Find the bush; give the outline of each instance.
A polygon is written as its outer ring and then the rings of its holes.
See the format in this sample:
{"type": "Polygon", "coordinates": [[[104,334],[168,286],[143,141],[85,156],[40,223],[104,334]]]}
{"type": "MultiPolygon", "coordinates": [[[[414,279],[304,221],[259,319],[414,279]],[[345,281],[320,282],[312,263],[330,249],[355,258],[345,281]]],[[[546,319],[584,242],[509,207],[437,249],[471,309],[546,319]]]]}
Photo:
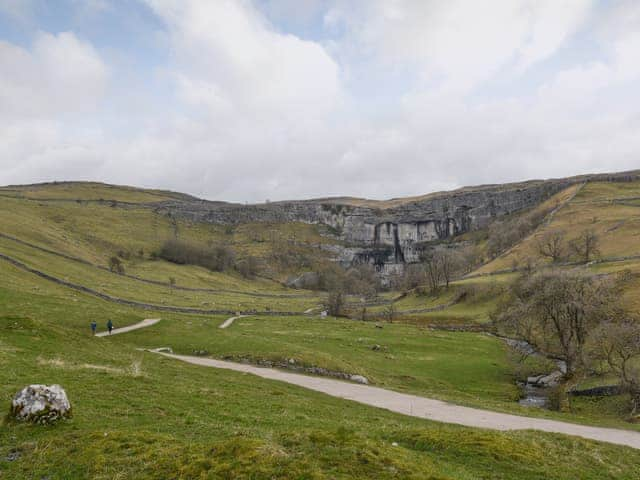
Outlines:
{"type": "Polygon", "coordinates": [[[125,272],[124,266],[121,261],[117,256],[112,256],[109,260],[109,271],[117,273],[123,275],[125,272]]]}
{"type": "Polygon", "coordinates": [[[174,239],[165,242],[162,246],[158,255],[160,258],[173,263],[184,265],[198,265],[213,271],[225,271],[235,266],[235,255],[232,249],[226,246],[220,245],[205,246],[174,239]]]}
{"type": "Polygon", "coordinates": [[[257,275],[259,268],[259,263],[257,258],[252,256],[248,256],[237,262],[236,267],[237,271],[245,278],[253,278],[257,275]]]}

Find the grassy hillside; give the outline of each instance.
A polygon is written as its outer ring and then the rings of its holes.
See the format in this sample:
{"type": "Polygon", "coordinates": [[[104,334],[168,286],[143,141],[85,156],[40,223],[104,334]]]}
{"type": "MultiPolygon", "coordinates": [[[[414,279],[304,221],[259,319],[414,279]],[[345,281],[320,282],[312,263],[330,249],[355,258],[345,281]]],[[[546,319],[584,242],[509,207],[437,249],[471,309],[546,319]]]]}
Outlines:
{"type": "Polygon", "coordinates": [[[567,243],[573,240],[586,230],[593,230],[600,239],[600,252],[599,261],[611,261],[623,258],[640,256],[640,204],[637,200],[640,196],[640,182],[629,182],[627,183],[588,183],[578,191],[576,195],[558,209],[549,221],[544,223],[534,234],[503,255],[479,269],[477,273],[489,273],[509,268],[514,265],[523,264],[526,258],[533,258],[540,262],[549,262],[539,257],[536,246],[537,240],[547,232],[556,231],[563,232],[567,243]]]}
{"type": "MultiPolygon", "coordinates": [[[[108,339],[91,339],[86,329],[89,317],[103,323],[114,316],[120,324],[138,321],[144,314],[134,309],[120,307],[69,291],[3,264],[0,297],[4,312],[0,319],[0,398],[6,405],[12,394],[27,383],[60,383],[66,388],[74,407],[74,418],[53,428],[6,423],[0,429],[0,474],[7,478],[158,478],[414,478],[475,479],[490,473],[506,479],[577,478],[635,478],[640,457],[635,450],[539,432],[499,433],[438,424],[409,418],[274,382],[226,371],[199,368],[135,350],[135,346],[172,339],[181,349],[203,334],[196,326],[214,320],[192,316],[173,316],[157,326],[161,329],[108,339]],[[185,338],[177,333],[182,325],[185,338]]],[[[425,350],[438,358],[441,354],[432,345],[425,350]]],[[[256,339],[268,330],[256,329],[256,339]]],[[[212,336],[220,330],[209,327],[212,336]]]]}
{"type": "MultiPolygon", "coordinates": [[[[273,262],[271,258],[274,251],[281,252],[285,249],[305,259],[310,266],[325,262],[327,255],[317,247],[321,244],[332,244],[336,241],[323,234],[324,230],[321,226],[298,223],[282,224],[261,223],[226,226],[174,220],[156,212],[152,206],[145,205],[165,199],[159,192],[135,191],[120,187],[104,187],[93,193],[90,186],[70,184],[63,191],[34,188],[40,197],[30,197],[28,188],[25,192],[7,194],[12,190],[0,189],[0,221],[3,233],[69,255],[76,256],[95,264],[106,266],[109,257],[123,252],[126,267],[130,266],[134,271],[139,268],[139,273],[147,273],[155,268],[145,268],[143,260],[148,260],[152,252],[158,252],[165,241],[176,238],[201,245],[220,244],[232,248],[240,259],[250,255],[265,259],[266,274],[283,279],[295,270],[273,262]],[[92,201],[86,199],[107,194],[119,200],[92,201]],[[71,198],[57,198],[66,195],[71,198]]],[[[197,276],[188,268],[168,268],[167,273],[185,286],[206,287],[202,282],[194,282],[197,276]]]]}
{"type": "MultiPolygon", "coordinates": [[[[304,224],[219,226],[172,221],[146,204],[178,198],[180,194],[87,183],[0,188],[0,253],[48,275],[45,279],[0,259],[0,403],[8,404],[13,394],[29,383],[62,384],[71,397],[75,417],[54,427],[35,427],[6,421],[0,428],[0,479],[137,478],[279,478],[584,479],[636,479],[640,473],[640,453],[635,450],[539,432],[503,433],[445,425],[403,416],[243,374],[188,365],[140,350],[169,345],[177,352],[254,362],[274,362],[364,375],[377,386],[490,409],[575,422],[638,429],[622,421],[623,398],[601,401],[577,400],[570,414],[527,409],[518,405],[512,359],[503,341],[483,333],[435,331],[425,325],[456,326],[483,325],[515,274],[489,275],[527,249],[532,236],[469,278],[458,280],[436,294],[388,292],[380,300],[395,300],[395,323],[369,322],[298,315],[285,317],[257,315],[239,319],[227,330],[217,328],[228,316],[157,311],[159,307],[301,312],[323,303],[324,297],[313,292],[293,291],[267,278],[247,279],[232,271],[218,272],[150,258],[169,237],[205,244],[210,240],[234,247],[238,255],[254,255],[267,259],[278,245],[286,245],[315,262],[326,261],[317,244],[333,242],[320,227],[304,224]],[[89,321],[96,320],[102,330],[109,318],[119,327],[153,317],[163,318],[156,326],[102,340],[89,336],[89,321]],[[145,309],[117,303],[53,282],[51,277],[115,298],[149,304],[145,309]],[[126,276],[107,271],[108,258],[121,252],[126,276]],[[176,289],[169,286],[169,277],[176,279],[176,289]]],[[[594,185],[567,190],[539,208],[558,211],[533,236],[559,222],[588,221],[587,211],[602,207],[603,237],[623,246],[602,248],[602,257],[627,256],[636,246],[635,185],[594,185]]],[[[640,272],[635,259],[595,264],[588,268],[605,273],[627,268],[640,272]]],[[[628,305],[639,305],[640,278],[634,277],[625,295],[628,305]]],[[[370,315],[384,314],[389,303],[366,307],[370,315]]],[[[547,368],[532,359],[524,366],[532,372],[547,368]]],[[[277,267],[273,272],[284,277],[287,268],[277,267]]]]}

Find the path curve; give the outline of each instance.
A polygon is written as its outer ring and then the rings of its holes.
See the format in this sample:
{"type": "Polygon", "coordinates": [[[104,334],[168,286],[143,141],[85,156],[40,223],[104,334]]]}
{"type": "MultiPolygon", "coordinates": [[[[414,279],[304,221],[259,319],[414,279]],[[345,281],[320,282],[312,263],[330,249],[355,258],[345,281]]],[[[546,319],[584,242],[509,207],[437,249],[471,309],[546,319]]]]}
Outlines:
{"type": "Polygon", "coordinates": [[[158,354],[195,365],[232,370],[252,374],[260,377],[284,382],[337,397],[411,416],[435,421],[496,430],[535,430],[572,435],[594,440],[632,447],[640,450],[640,432],[581,425],[552,420],[520,416],[455,405],[441,401],[397,392],[375,387],[356,384],[320,377],[285,372],[280,370],[205,358],[164,353],[158,354]]]}
{"type": "MultiPolygon", "coordinates": [[[[149,327],[158,323],[162,319],[158,318],[153,319],[146,319],[130,326],[113,329],[111,335],[120,334],[139,329],[149,327]]],[[[110,336],[109,332],[107,331],[105,332],[101,332],[94,335],[97,337],[101,337],[110,336]]]]}
{"type": "Polygon", "coordinates": [[[227,328],[237,319],[246,317],[248,315],[236,315],[238,316],[231,317],[225,320],[219,327],[221,329],[225,329],[227,328]]]}

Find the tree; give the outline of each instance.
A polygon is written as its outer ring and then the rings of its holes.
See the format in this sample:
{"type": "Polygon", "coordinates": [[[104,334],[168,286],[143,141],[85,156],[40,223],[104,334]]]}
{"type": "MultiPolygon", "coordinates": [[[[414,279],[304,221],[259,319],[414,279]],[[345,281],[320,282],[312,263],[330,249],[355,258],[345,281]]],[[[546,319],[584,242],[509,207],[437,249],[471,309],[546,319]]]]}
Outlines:
{"type": "Polygon", "coordinates": [[[574,381],[584,372],[585,360],[585,346],[590,331],[608,318],[614,310],[614,284],[608,280],[574,271],[546,271],[522,277],[512,286],[510,299],[500,307],[496,320],[497,326],[521,338],[565,362],[566,370],[564,377],[565,387],[561,393],[561,406],[566,406],[567,398],[566,393],[574,381]]]}
{"type": "Polygon", "coordinates": [[[545,257],[551,258],[553,263],[557,263],[564,257],[565,251],[565,245],[564,232],[556,230],[547,233],[537,239],[536,247],[539,254],[545,257]]]}
{"type": "Polygon", "coordinates": [[[169,282],[171,293],[173,293],[173,289],[175,288],[176,282],[175,278],[173,277],[169,277],[169,282]]]}
{"type": "Polygon", "coordinates": [[[447,249],[437,252],[437,261],[439,262],[442,279],[445,283],[445,287],[448,289],[451,280],[457,268],[457,264],[455,255],[447,249]]]}
{"type": "Polygon", "coordinates": [[[250,255],[237,262],[236,269],[243,277],[248,278],[253,278],[257,275],[259,268],[259,263],[257,258],[250,255]]]}
{"type": "Polygon", "coordinates": [[[390,303],[385,309],[384,312],[384,316],[387,320],[389,323],[393,323],[394,320],[396,315],[396,309],[394,304],[390,303]]]}
{"type": "Polygon", "coordinates": [[[437,253],[432,249],[426,251],[421,254],[420,258],[424,268],[430,292],[435,293],[438,289],[441,281],[442,275],[440,268],[440,262],[437,253]]]}
{"type": "Polygon", "coordinates": [[[343,314],[344,306],[344,295],[341,289],[334,289],[329,292],[326,307],[329,315],[336,317],[343,314]]]}
{"type": "Polygon", "coordinates": [[[617,376],[623,389],[632,396],[631,415],[632,419],[640,418],[640,323],[636,320],[626,318],[621,321],[608,321],[601,324],[592,334],[590,340],[591,351],[594,361],[605,365],[608,370],[617,376]]]}
{"type": "Polygon", "coordinates": [[[447,289],[458,267],[457,259],[454,253],[447,249],[439,249],[434,248],[423,251],[420,257],[427,279],[430,291],[436,292],[443,282],[447,289]]]}
{"type": "Polygon", "coordinates": [[[591,259],[599,254],[599,238],[593,230],[584,230],[578,238],[574,239],[569,245],[571,249],[584,263],[588,263],[591,259]]]}
{"type": "Polygon", "coordinates": [[[121,275],[125,273],[124,265],[122,263],[120,259],[117,256],[113,256],[109,258],[109,270],[116,273],[121,274],[121,275]]]}

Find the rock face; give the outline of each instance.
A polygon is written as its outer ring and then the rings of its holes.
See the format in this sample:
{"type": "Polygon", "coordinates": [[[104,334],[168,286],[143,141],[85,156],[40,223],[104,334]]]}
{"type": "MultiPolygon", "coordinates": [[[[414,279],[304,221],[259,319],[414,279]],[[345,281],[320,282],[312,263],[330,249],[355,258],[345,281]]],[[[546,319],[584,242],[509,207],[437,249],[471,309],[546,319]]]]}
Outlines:
{"type": "Polygon", "coordinates": [[[344,266],[366,263],[373,264],[383,275],[400,271],[405,263],[417,262],[421,246],[425,243],[452,237],[487,225],[496,218],[535,206],[562,190],[574,184],[589,181],[630,181],[640,179],[640,171],[616,174],[594,175],[551,180],[539,180],[510,184],[473,187],[412,198],[380,202],[343,198],[280,202],[264,204],[244,205],[198,200],[177,200],[154,204],[155,210],[170,217],[196,222],[223,224],[302,222],[327,225],[344,244],[325,247],[344,266]]]}
{"type": "Polygon", "coordinates": [[[18,420],[41,424],[49,424],[71,415],[71,406],[66,394],[60,385],[29,385],[22,390],[14,397],[11,407],[11,416],[18,420]]]}

